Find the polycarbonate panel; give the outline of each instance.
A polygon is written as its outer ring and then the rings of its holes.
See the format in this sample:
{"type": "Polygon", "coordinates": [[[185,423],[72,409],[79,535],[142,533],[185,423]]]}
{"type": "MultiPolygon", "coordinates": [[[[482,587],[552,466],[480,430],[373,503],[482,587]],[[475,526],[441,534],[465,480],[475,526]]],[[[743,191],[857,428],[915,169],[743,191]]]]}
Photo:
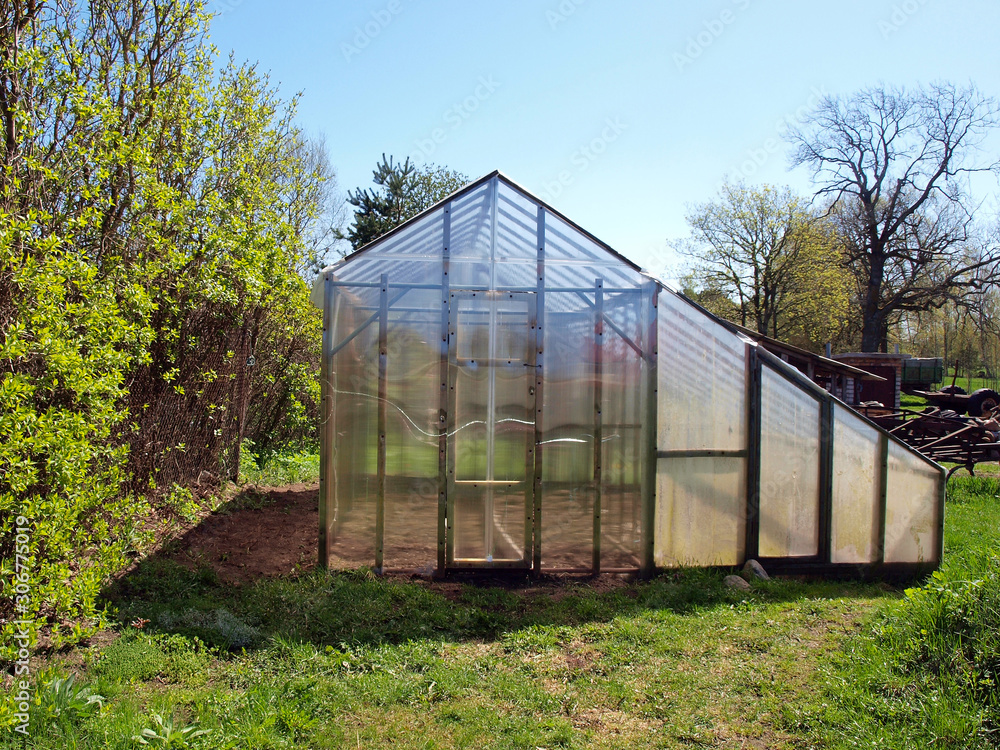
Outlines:
{"type": "Polygon", "coordinates": [[[523,483],[468,481],[456,483],[454,500],[455,528],[454,556],[459,565],[464,561],[480,563],[519,560],[523,559],[525,546],[524,521],[524,508],[525,496],[523,483]]]}
{"type": "Polygon", "coordinates": [[[593,346],[594,314],[576,294],[550,293],[545,296],[546,309],[543,330],[543,361],[544,383],[542,411],[542,444],[545,450],[543,465],[543,479],[547,481],[585,483],[592,481],[594,408],[593,385],[593,346]],[[575,306],[578,311],[571,313],[556,312],[555,308],[575,306]]]}
{"type": "MultiPolygon", "coordinates": [[[[387,275],[392,289],[392,296],[398,294],[398,285],[441,285],[443,265],[440,258],[435,259],[390,257],[368,257],[364,255],[358,258],[356,263],[341,269],[337,281],[352,283],[378,284],[383,273],[387,275]]],[[[379,291],[377,287],[364,288],[347,286],[347,291],[359,295],[377,307],[379,291]]]]}
{"type": "Polygon", "coordinates": [[[536,204],[504,183],[499,183],[497,210],[497,242],[495,256],[498,261],[517,261],[523,264],[526,260],[534,272],[534,265],[531,261],[537,259],[538,241],[537,223],[538,208],[536,204]]]}
{"type": "Polygon", "coordinates": [[[834,412],[834,437],[832,531],[831,558],[833,563],[866,563],[876,561],[878,549],[878,513],[880,481],[878,455],[879,432],[847,408],[835,403],[834,412]]]}
{"type": "Polygon", "coordinates": [[[642,440],[643,412],[642,388],[644,383],[641,357],[612,326],[611,322],[638,347],[642,346],[641,318],[638,307],[641,300],[639,295],[622,295],[605,300],[606,325],[604,329],[602,359],[602,467],[601,568],[633,568],[639,566],[641,549],[641,484],[644,456],[642,440]]]}
{"type": "Polygon", "coordinates": [[[495,181],[491,180],[451,202],[450,254],[451,260],[469,260],[490,261],[493,256],[493,192],[495,181]]]}
{"type": "Polygon", "coordinates": [[[885,562],[913,563],[920,562],[938,562],[939,539],[938,523],[941,495],[942,472],[917,455],[891,440],[889,444],[886,521],[884,556],[885,562]]]}
{"type": "MultiPolygon", "coordinates": [[[[327,480],[333,484],[333,507],[330,511],[331,536],[330,563],[331,567],[355,567],[375,564],[375,512],[378,438],[377,421],[378,323],[367,326],[333,356],[330,369],[331,405],[330,417],[334,422],[334,456],[332,474],[327,480]]],[[[369,314],[351,304],[358,297],[344,291],[334,292],[331,306],[332,314],[333,346],[337,347],[365,321],[369,314]]]]}
{"type": "Polygon", "coordinates": [[[810,556],[818,553],[819,538],[820,426],[820,404],[818,400],[765,365],[762,369],[759,554],[764,557],[810,556]]]}
{"type": "Polygon", "coordinates": [[[494,267],[494,277],[496,289],[537,289],[537,274],[535,262],[528,263],[523,261],[516,262],[497,262],[494,267]]]}
{"type": "Polygon", "coordinates": [[[334,264],[334,271],[338,278],[352,278],[350,274],[357,261],[375,254],[382,256],[407,256],[431,258],[440,258],[443,248],[444,207],[440,207],[416,220],[412,223],[381,239],[369,244],[366,251],[334,264]]]}
{"type": "MultiPolygon", "coordinates": [[[[639,286],[642,282],[642,275],[621,259],[564,220],[547,210],[545,216],[545,259],[547,265],[551,263],[558,271],[569,270],[572,264],[580,264],[602,270],[598,273],[581,268],[582,277],[593,279],[597,274],[607,278],[609,287],[625,286],[630,287],[639,286]]],[[[561,279],[553,278],[554,282],[562,283],[561,279]]]]}
{"type": "Polygon", "coordinates": [[[450,261],[449,268],[449,281],[452,289],[480,290],[487,290],[495,286],[491,278],[492,270],[491,264],[487,261],[461,260],[450,261]]]}
{"type": "Polygon", "coordinates": [[[746,392],[747,388],[746,344],[709,317],[668,290],[662,290],[658,300],[658,450],[743,450],[747,444],[746,392]]]}
{"type": "Polygon", "coordinates": [[[654,533],[654,562],[659,567],[730,565],[742,564],[745,554],[746,502],[745,498],[746,476],[746,460],[741,458],[662,458],[657,461],[656,507],[654,533]]]}
{"type": "MultiPolygon", "coordinates": [[[[386,477],[384,540],[384,567],[426,571],[436,567],[437,543],[439,449],[438,434],[440,399],[441,314],[439,310],[435,313],[401,312],[390,307],[387,344],[386,477]]],[[[413,290],[406,295],[406,304],[418,308],[433,306],[441,293],[428,290],[413,290]]]]}
{"type": "Polygon", "coordinates": [[[593,348],[594,314],[576,294],[552,293],[545,296],[546,311],[543,325],[544,385],[540,419],[541,425],[542,486],[541,559],[543,568],[588,568],[592,565],[594,484],[593,479],[594,431],[593,348]],[[568,308],[576,312],[556,312],[568,308]]]}
{"type": "MultiPolygon", "coordinates": [[[[591,569],[593,559],[593,518],[594,486],[592,481],[562,482],[549,480],[543,483],[543,492],[541,530],[541,563],[543,570],[562,569],[591,569]]],[[[557,451],[554,460],[559,461],[565,459],[565,454],[557,451]]],[[[545,452],[545,462],[549,461],[550,454],[545,452]]]]}

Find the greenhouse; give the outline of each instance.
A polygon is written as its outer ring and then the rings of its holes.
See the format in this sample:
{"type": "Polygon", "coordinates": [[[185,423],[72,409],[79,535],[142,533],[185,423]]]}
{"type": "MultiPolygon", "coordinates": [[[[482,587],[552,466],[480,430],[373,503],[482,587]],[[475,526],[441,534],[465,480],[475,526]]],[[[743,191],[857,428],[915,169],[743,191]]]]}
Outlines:
{"type": "Polygon", "coordinates": [[[426,572],[502,568],[538,572],[642,572],[682,566],[736,566],[753,557],[775,572],[858,573],[871,576],[921,573],[941,561],[944,502],[944,470],[854,412],[786,363],[677,293],[496,171],[463,189],[322,272],[313,290],[313,302],[324,309],[319,554],[323,565],[426,572]]]}

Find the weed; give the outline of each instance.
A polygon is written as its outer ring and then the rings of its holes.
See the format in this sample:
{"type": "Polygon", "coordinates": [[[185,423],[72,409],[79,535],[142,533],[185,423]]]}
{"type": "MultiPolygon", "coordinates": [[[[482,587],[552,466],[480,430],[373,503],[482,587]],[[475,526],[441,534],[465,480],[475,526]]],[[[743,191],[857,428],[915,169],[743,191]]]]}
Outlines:
{"type": "Polygon", "coordinates": [[[155,726],[151,728],[144,728],[139,735],[132,738],[142,745],[148,745],[162,748],[179,749],[191,747],[191,741],[201,736],[209,734],[209,730],[200,729],[197,722],[186,725],[175,722],[173,717],[169,716],[165,719],[159,714],[154,714],[152,718],[155,726]]]}
{"type": "Polygon", "coordinates": [[[45,726],[55,729],[61,733],[68,731],[72,725],[97,713],[104,704],[105,698],[93,691],[91,685],[77,683],[75,674],[67,676],[55,676],[43,683],[43,687],[39,692],[32,722],[37,726],[45,726]]]}

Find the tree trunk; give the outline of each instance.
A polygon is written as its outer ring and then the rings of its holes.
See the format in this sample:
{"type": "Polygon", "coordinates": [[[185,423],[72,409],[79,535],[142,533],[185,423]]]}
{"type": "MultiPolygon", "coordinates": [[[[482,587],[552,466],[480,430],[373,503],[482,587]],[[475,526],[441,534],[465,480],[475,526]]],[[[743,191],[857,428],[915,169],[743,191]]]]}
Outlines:
{"type": "Polygon", "coordinates": [[[884,271],[884,259],[872,257],[871,262],[871,267],[865,290],[862,312],[863,316],[861,348],[861,352],[877,352],[887,335],[886,316],[886,311],[880,309],[880,294],[884,271]]]}

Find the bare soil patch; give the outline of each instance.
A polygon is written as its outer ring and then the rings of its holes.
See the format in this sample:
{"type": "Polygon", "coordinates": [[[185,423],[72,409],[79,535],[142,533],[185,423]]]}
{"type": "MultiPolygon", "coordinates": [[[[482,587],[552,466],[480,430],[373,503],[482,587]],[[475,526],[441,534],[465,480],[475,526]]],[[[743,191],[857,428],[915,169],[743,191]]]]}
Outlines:
{"type": "Polygon", "coordinates": [[[230,503],[204,518],[198,525],[173,542],[169,558],[188,568],[207,566],[214,570],[220,581],[233,584],[247,583],[263,577],[276,577],[299,574],[316,567],[318,544],[318,485],[298,484],[285,487],[244,491],[230,503]]]}
{"type": "MultiPolygon", "coordinates": [[[[318,486],[314,483],[272,488],[251,488],[245,490],[168,545],[167,557],[190,569],[210,567],[222,583],[239,585],[260,579],[299,575],[316,567],[318,550],[318,486]]],[[[558,599],[567,594],[567,590],[579,584],[601,592],[626,588],[634,575],[607,573],[596,576],[583,574],[553,573],[534,578],[523,574],[507,574],[502,571],[454,574],[443,580],[433,578],[433,568],[426,564],[434,550],[415,547],[412,559],[399,555],[412,565],[388,573],[389,577],[416,580],[455,601],[461,596],[463,585],[500,586],[526,597],[543,596],[558,599]]],[[[332,561],[333,567],[349,569],[373,565],[372,539],[364,538],[368,528],[342,528],[335,549],[336,559],[332,561]]],[[[404,545],[397,543],[394,548],[398,550],[404,545]]]]}

